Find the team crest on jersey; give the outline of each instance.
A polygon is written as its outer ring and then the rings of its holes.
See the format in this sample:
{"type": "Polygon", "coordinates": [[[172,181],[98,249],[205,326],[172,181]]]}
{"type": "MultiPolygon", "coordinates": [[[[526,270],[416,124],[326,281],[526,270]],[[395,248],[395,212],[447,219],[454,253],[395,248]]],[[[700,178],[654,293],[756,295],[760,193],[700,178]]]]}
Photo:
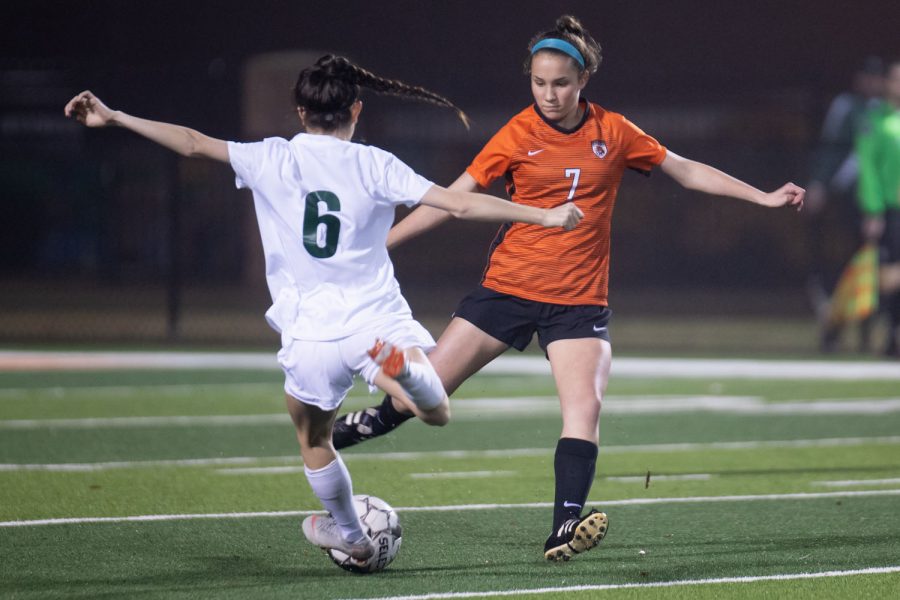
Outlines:
{"type": "Polygon", "coordinates": [[[599,140],[594,140],[591,144],[591,148],[594,153],[598,158],[602,159],[608,154],[608,149],[605,141],[599,140]]]}

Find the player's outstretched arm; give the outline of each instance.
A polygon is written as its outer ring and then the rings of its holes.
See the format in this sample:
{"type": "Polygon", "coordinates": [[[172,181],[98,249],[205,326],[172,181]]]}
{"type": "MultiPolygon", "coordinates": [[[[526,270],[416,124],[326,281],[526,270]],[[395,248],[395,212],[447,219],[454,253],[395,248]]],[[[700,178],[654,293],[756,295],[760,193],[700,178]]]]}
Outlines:
{"type": "MultiPolygon", "coordinates": [[[[391,249],[445,222],[453,217],[449,212],[430,206],[422,204],[392,228],[387,236],[387,248],[391,249]]],[[[466,172],[464,172],[447,188],[452,191],[471,192],[480,191],[477,182],[466,172]]]]}
{"type": "Polygon", "coordinates": [[[733,197],[769,207],[796,206],[798,211],[803,207],[805,189],[788,182],[776,191],[766,193],[706,164],[684,158],[668,150],[666,157],[661,165],[663,172],[670,176],[685,188],[712,194],[733,197]]]}
{"type": "Polygon", "coordinates": [[[184,156],[209,158],[223,162],[229,162],[227,142],[207,136],[195,130],[182,126],[139,118],[109,108],[89,90],[76,95],[66,106],[64,112],[67,117],[74,118],[88,127],[120,126],[130,130],[184,156]]]}
{"type": "Polygon", "coordinates": [[[574,203],[568,202],[551,209],[542,209],[506,201],[486,194],[456,191],[434,185],[423,195],[422,204],[446,211],[457,218],[468,220],[496,222],[516,221],[550,227],[561,227],[567,230],[573,229],[583,217],[583,213],[574,203]]]}

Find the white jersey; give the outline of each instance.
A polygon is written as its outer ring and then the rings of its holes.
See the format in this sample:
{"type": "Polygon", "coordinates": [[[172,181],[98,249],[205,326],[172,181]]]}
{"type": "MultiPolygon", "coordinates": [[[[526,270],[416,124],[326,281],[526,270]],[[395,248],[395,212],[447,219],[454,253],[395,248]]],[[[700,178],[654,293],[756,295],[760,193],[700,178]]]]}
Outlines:
{"type": "Polygon", "coordinates": [[[237,175],[237,187],[252,189],[265,256],[266,276],[273,303],[266,316],[272,328],[295,339],[323,341],[341,339],[384,321],[411,317],[410,307],[402,297],[385,244],[397,204],[416,205],[432,184],[394,156],[378,148],[345,141],[329,135],[299,134],[289,141],[281,138],[268,138],[259,143],[228,143],[230,162],[237,175]]]}

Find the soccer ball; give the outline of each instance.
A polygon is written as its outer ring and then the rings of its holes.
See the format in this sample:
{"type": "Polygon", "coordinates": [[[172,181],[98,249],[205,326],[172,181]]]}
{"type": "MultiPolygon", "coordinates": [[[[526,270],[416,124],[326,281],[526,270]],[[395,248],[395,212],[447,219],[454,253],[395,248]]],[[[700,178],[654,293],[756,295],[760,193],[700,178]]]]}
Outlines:
{"type": "Polygon", "coordinates": [[[367,574],[383,570],[396,556],[400,548],[402,540],[402,531],[397,514],[391,506],[379,498],[369,495],[354,495],[353,500],[355,508],[365,531],[375,544],[376,550],[372,557],[364,561],[355,560],[345,553],[334,549],[330,549],[326,551],[332,561],[340,567],[351,572],[367,574]]]}

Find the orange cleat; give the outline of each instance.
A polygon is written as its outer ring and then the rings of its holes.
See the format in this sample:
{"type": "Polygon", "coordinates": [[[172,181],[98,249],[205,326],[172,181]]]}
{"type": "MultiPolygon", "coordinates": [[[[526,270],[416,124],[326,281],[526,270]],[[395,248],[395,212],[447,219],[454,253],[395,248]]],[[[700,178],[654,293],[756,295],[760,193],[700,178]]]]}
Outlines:
{"type": "Polygon", "coordinates": [[[396,378],[408,372],[406,355],[404,351],[383,340],[376,339],[374,346],[367,352],[374,362],[380,366],[384,374],[392,378],[396,378]]]}

